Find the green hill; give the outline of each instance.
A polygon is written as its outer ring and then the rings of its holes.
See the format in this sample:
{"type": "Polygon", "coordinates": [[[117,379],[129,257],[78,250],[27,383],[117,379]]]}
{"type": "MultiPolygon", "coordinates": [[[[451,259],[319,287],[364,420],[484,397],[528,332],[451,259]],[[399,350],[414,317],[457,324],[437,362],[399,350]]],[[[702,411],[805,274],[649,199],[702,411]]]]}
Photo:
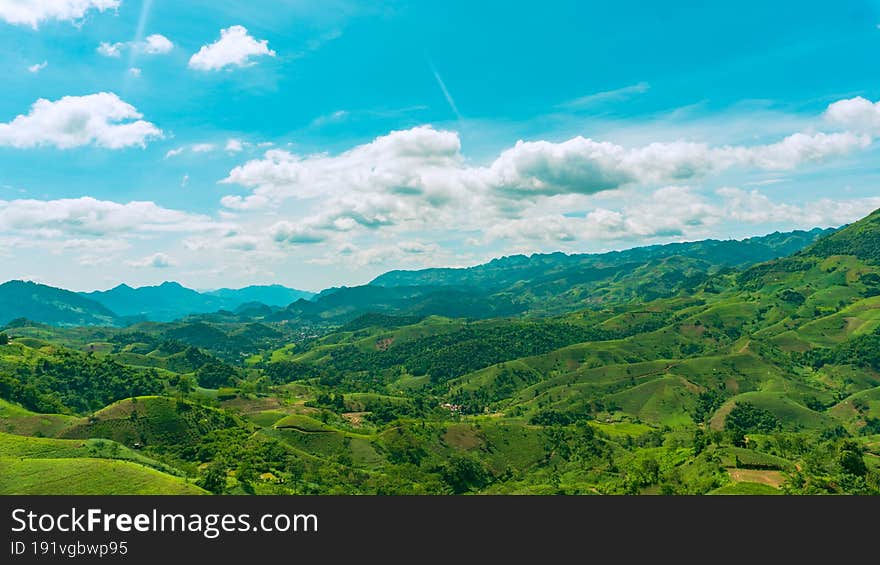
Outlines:
{"type": "Polygon", "coordinates": [[[98,302],[69,291],[28,281],[13,280],[0,285],[0,326],[20,318],[26,318],[36,322],[60,326],[113,326],[119,323],[118,315],[98,302]]]}

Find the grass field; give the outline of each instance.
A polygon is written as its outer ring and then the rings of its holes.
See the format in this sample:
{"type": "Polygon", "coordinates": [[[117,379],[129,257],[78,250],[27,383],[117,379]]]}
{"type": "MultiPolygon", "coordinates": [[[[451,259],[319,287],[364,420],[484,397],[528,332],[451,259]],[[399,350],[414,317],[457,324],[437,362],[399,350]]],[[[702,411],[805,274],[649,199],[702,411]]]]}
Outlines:
{"type": "Polygon", "coordinates": [[[4,471],[0,476],[0,494],[32,494],[51,495],[56,494],[79,495],[148,495],[171,494],[207,494],[204,490],[182,479],[131,462],[84,458],[66,459],[25,459],[0,457],[0,466],[4,471]]]}

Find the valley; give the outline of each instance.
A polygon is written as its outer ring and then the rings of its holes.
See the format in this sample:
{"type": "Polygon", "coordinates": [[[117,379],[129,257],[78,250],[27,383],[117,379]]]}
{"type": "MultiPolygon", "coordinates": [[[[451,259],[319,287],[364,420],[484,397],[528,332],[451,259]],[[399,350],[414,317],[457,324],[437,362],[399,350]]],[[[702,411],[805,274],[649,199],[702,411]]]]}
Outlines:
{"type": "Polygon", "coordinates": [[[314,295],[281,287],[230,298],[231,291],[200,294],[172,283],[146,289],[117,288],[118,302],[101,293],[75,293],[17,280],[0,286],[0,466],[0,493],[55,494],[667,494],[880,494],[880,211],[841,229],[777,233],[741,241],[708,241],[647,247],[606,254],[511,256],[472,268],[388,272],[365,286],[328,289],[314,295]]]}

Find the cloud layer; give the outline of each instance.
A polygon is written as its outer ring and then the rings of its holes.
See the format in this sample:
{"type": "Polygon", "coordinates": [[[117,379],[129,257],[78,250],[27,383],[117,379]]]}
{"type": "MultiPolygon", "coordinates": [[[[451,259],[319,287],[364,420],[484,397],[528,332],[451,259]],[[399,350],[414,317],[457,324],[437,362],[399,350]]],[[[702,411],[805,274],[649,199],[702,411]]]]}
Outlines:
{"type": "Polygon", "coordinates": [[[123,204],[111,201],[100,200],[88,196],[79,198],[48,200],[22,199],[8,201],[0,200],[0,233],[26,233],[48,237],[98,236],[172,232],[201,232],[218,228],[219,224],[208,217],[165,208],[149,201],[136,201],[123,204]]]}

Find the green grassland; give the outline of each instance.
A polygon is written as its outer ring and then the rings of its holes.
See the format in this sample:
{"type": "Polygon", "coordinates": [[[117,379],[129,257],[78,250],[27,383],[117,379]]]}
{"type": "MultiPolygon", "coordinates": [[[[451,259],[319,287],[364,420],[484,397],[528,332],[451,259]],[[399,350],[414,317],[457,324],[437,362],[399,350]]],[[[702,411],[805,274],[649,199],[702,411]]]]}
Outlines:
{"type": "Polygon", "coordinates": [[[170,476],[130,462],[109,460],[81,458],[67,459],[20,459],[0,457],[0,464],[5,469],[0,478],[0,494],[33,494],[50,495],[54,494],[107,495],[148,495],[171,494],[186,495],[205,494],[204,490],[177,477],[170,476]]]}

